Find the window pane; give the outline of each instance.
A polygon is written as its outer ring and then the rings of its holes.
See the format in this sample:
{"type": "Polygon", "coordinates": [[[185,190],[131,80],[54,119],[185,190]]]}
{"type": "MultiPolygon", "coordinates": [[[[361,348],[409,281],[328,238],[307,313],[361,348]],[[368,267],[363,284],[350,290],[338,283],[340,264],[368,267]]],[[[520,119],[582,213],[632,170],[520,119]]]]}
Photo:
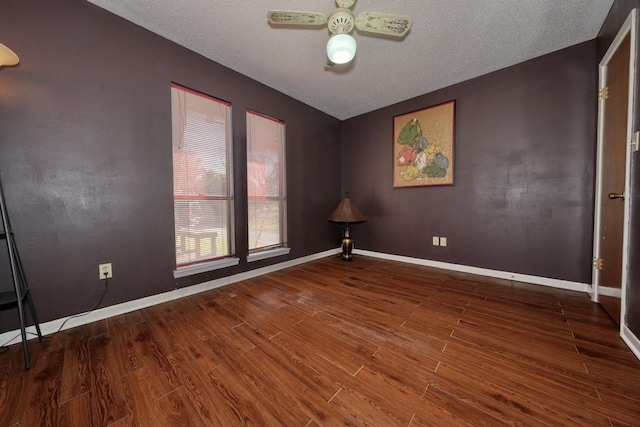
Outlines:
{"type": "Polygon", "coordinates": [[[280,201],[274,201],[250,199],[248,203],[249,215],[249,244],[250,248],[263,248],[281,245],[280,226],[280,201]]]}
{"type": "Polygon", "coordinates": [[[172,84],[173,163],[174,179],[174,201],[177,267],[233,255],[233,243],[231,237],[233,233],[233,192],[231,182],[230,106],[226,103],[181,87],[172,84]]]}
{"type": "Polygon", "coordinates": [[[247,115],[248,139],[247,156],[248,214],[249,246],[250,252],[268,247],[279,246],[286,246],[286,204],[285,181],[284,136],[284,124],[277,120],[262,116],[248,111],[247,115]]]}
{"type": "Polygon", "coordinates": [[[176,255],[178,265],[182,265],[214,259],[228,254],[228,237],[229,221],[228,202],[224,200],[203,200],[199,201],[175,201],[176,233],[176,255]]]}

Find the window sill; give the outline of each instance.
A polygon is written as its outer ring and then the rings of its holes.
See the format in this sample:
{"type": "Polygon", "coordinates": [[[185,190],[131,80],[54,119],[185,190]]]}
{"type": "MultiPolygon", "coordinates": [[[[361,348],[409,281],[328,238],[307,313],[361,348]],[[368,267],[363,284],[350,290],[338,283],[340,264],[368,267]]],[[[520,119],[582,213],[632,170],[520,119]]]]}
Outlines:
{"type": "Polygon", "coordinates": [[[173,272],[174,278],[179,278],[201,273],[215,270],[237,265],[239,262],[239,258],[225,258],[204,263],[187,266],[178,268],[173,272]]]}
{"type": "Polygon", "coordinates": [[[252,253],[247,256],[247,262],[252,262],[270,258],[278,256],[285,255],[289,254],[291,248],[285,247],[280,247],[278,248],[270,249],[263,251],[252,253]]]}

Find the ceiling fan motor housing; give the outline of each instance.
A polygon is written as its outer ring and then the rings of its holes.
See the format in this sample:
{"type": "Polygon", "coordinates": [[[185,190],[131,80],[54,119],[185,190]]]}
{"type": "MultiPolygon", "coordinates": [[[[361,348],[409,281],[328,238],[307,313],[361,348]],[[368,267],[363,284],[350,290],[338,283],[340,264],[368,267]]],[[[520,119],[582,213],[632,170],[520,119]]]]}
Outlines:
{"type": "Polygon", "coordinates": [[[355,19],[352,11],[348,9],[344,8],[338,8],[329,16],[328,23],[328,28],[332,34],[349,34],[353,30],[355,23],[355,19]]]}

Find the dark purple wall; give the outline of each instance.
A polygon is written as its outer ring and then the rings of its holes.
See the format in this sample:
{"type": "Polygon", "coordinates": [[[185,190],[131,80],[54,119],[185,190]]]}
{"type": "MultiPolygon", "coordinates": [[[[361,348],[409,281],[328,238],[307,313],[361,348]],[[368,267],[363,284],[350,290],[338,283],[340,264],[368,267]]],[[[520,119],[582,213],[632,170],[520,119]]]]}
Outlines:
{"type": "MultiPolygon", "coordinates": [[[[581,282],[590,282],[595,134],[596,42],[586,43],[343,122],[339,121],[83,1],[10,0],[3,3],[0,40],[21,56],[21,66],[0,70],[0,169],[20,250],[41,318],[45,321],[88,310],[96,303],[103,288],[97,277],[97,264],[112,261],[115,273],[104,305],[111,305],[337,247],[339,230],[326,219],[338,202],[341,189],[348,190],[370,221],[353,227],[357,248],[581,282]],[[174,259],[171,152],[170,85],[172,81],[233,103],[236,197],[236,248],[242,260],[239,266],[178,280],[173,279],[174,259]],[[247,108],[282,119],[287,123],[290,255],[246,265],[245,112],[247,108]],[[454,186],[392,189],[392,116],[456,99],[456,182],[454,186]],[[445,248],[431,246],[431,236],[448,236],[450,245],[445,248]]],[[[16,328],[15,310],[0,311],[0,332],[16,328]]],[[[619,28],[615,15],[609,17],[597,42],[599,56],[609,27],[619,28]]]]}
{"type": "Polygon", "coordinates": [[[592,224],[596,102],[596,44],[591,41],[345,121],[342,129],[344,190],[349,190],[353,200],[369,218],[369,222],[353,227],[357,248],[413,257],[585,283],[591,282],[592,224]],[[456,100],[455,185],[451,186],[394,189],[392,181],[393,160],[392,117],[451,100],[456,100]],[[432,247],[432,236],[447,236],[448,247],[432,247]]]}
{"type": "MultiPolygon", "coordinates": [[[[640,240],[640,213],[638,209],[640,201],[640,169],[637,164],[640,159],[640,154],[637,152],[632,154],[631,186],[634,190],[632,193],[630,223],[630,232],[629,239],[630,245],[628,278],[629,282],[626,305],[626,323],[636,336],[640,336],[640,248],[638,244],[640,240]]],[[[624,23],[632,9],[640,6],[640,0],[616,0],[613,5],[597,37],[597,61],[600,62],[618,32],[624,23]]],[[[640,76],[636,67],[636,77],[634,116],[633,130],[638,130],[640,123],[640,111],[638,107],[640,100],[640,76]]],[[[636,62],[640,53],[636,50],[636,62]]]]}
{"type": "MultiPolygon", "coordinates": [[[[82,0],[11,0],[2,2],[0,41],[13,49],[21,58],[20,66],[0,70],[0,167],[13,227],[41,320],[45,321],[88,310],[99,300],[103,287],[97,276],[98,263],[113,262],[114,277],[103,305],[107,306],[338,247],[334,225],[326,220],[340,198],[341,179],[340,172],[340,121],[177,45],[82,0]],[[236,248],[242,262],[236,267],[176,280],[171,273],[175,269],[173,220],[170,88],[171,81],[232,102],[236,203],[236,248]],[[245,117],[246,108],[284,120],[287,127],[288,238],[291,249],[290,255],[247,265],[245,117]]],[[[0,311],[0,332],[17,328],[16,309],[0,311]]],[[[5,274],[2,290],[11,289],[5,274]]]]}

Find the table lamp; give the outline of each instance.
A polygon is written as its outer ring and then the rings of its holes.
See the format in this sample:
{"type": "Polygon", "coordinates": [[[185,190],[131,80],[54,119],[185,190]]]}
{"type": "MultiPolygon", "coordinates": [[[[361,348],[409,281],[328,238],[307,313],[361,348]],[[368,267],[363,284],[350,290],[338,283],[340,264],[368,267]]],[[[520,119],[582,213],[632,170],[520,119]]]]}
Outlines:
{"type": "Polygon", "coordinates": [[[341,201],[336,209],[328,219],[330,221],[343,224],[342,257],[341,255],[343,261],[352,261],[352,253],[354,242],[351,236],[351,228],[350,224],[365,222],[367,219],[352,201],[349,196],[349,192],[346,192],[345,198],[341,201]]]}
{"type": "Polygon", "coordinates": [[[0,67],[5,66],[13,66],[19,64],[19,59],[17,55],[10,49],[6,46],[0,43],[0,67]]]}

